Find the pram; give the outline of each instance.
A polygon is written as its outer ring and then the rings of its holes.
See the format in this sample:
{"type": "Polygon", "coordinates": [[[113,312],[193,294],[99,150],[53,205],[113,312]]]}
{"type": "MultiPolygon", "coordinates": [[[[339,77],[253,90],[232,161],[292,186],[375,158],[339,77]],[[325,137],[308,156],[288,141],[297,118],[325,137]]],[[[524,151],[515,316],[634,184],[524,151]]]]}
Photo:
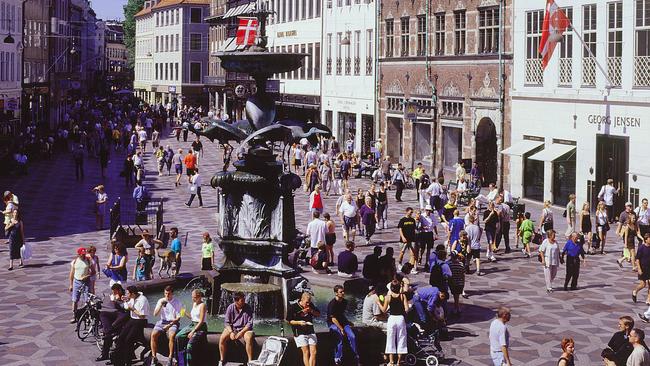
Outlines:
{"type": "Polygon", "coordinates": [[[260,354],[257,359],[258,360],[249,361],[247,365],[250,366],[279,366],[281,363],[284,354],[288,344],[288,340],[285,338],[273,336],[269,336],[265,341],[262,347],[260,354]]]}
{"type": "Polygon", "coordinates": [[[411,323],[407,329],[408,338],[407,342],[408,352],[404,360],[406,365],[412,366],[416,365],[420,362],[427,366],[438,366],[439,364],[438,356],[442,356],[442,349],[438,341],[439,331],[437,330],[430,332],[425,331],[415,323],[411,323]]]}

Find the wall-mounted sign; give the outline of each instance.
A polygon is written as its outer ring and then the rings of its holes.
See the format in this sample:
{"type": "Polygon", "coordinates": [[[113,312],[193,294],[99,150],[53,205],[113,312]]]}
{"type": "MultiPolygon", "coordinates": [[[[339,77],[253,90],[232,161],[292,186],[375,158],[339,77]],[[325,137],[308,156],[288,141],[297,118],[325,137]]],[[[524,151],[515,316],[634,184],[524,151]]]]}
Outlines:
{"type": "Polygon", "coordinates": [[[266,87],[266,92],[269,93],[279,93],[280,91],[280,80],[274,79],[270,79],[272,80],[267,80],[266,87]]]}
{"type": "Polygon", "coordinates": [[[297,35],[297,31],[296,30],[292,30],[290,31],[285,31],[277,32],[276,35],[278,38],[295,36],[297,35]]]}
{"type": "Polygon", "coordinates": [[[408,101],[404,103],[404,118],[413,122],[417,120],[418,103],[414,102],[408,101]]]}
{"type": "Polygon", "coordinates": [[[168,86],[168,92],[171,93],[176,93],[176,86],[168,86]]]}
{"type": "Polygon", "coordinates": [[[5,109],[8,111],[15,111],[19,110],[19,99],[17,98],[10,98],[6,100],[6,102],[5,109]]]}
{"type": "Polygon", "coordinates": [[[606,115],[589,115],[587,119],[589,123],[598,125],[603,124],[610,125],[614,127],[620,127],[618,126],[627,127],[641,127],[641,118],[637,117],[608,116],[606,115]]]}

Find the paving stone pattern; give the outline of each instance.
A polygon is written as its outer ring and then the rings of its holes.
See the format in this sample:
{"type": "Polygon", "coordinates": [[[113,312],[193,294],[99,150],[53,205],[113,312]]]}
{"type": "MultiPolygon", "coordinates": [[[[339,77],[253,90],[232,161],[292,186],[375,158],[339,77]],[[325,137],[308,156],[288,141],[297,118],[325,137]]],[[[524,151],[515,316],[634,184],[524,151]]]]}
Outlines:
{"type": "MultiPolygon", "coordinates": [[[[98,160],[90,158],[85,161],[86,177],[82,183],[75,180],[73,162],[70,154],[59,154],[49,161],[36,162],[32,165],[28,176],[0,176],[0,190],[10,189],[19,196],[25,219],[25,233],[35,252],[34,258],[25,268],[7,271],[6,262],[0,269],[0,280],[3,299],[0,304],[0,365],[93,365],[98,352],[93,344],[79,342],[70,323],[70,295],[67,291],[69,264],[78,246],[93,244],[99,247],[99,257],[103,263],[107,258],[108,231],[95,231],[92,209],[94,197],[90,189],[97,184],[105,184],[111,204],[118,196],[130,197],[132,191],[119,176],[124,155],[116,151],[109,166],[106,179],[100,179],[98,160]]],[[[559,344],[563,336],[574,337],[579,365],[601,364],[600,351],[616,328],[617,316],[644,311],[646,305],[631,303],[630,290],[637,280],[629,266],[621,271],[615,262],[618,252],[600,256],[589,256],[581,274],[578,291],[545,293],[542,267],[535,258],[525,260],[519,251],[506,255],[499,255],[497,264],[483,264],[485,277],[468,276],[466,288],[471,297],[463,302],[462,317],[449,326],[454,340],[442,343],[447,357],[445,364],[490,365],[488,329],[496,307],[501,303],[512,307],[513,317],[509,324],[511,335],[511,355],[515,365],[555,365],[560,354],[559,344]]],[[[156,197],[165,197],[165,225],[179,227],[182,235],[189,231],[188,245],[184,250],[183,271],[199,270],[201,235],[203,231],[215,232],[216,193],[209,185],[209,177],[220,169],[221,155],[217,145],[204,141],[205,151],[199,163],[204,179],[204,208],[184,207],[189,195],[184,176],[182,187],[174,188],[173,176],[158,176],[150,152],[146,153],[147,183],[156,197]]],[[[398,232],[395,226],[407,205],[416,205],[414,190],[406,190],[403,202],[397,204],[391,196],[389,219],[391,228],[378,231],[374,238],[377,245],[397,247],[398,232]]],[[[303,231],[309,220],[307,195],[302,191],[296,191],[296,220],[303,231]]],[[[178,143],[173,137],[162,142],[187,151],[192,141],[178,143]]],[[[365,246],[363,238],[357,238],[359,260],[373,249],[365,246]]],[[[565,232],[560,210],[556,209],[555,215],[558,232],[565,232]]],[[[354,179],[352,189],[368,187],[369,181],[365,179],[354,179]]],[[[325,197],[325,211],[332,211],[337,197],[325,197]]],[[[102,277],[98,282],[98,292],[108,293],[108,281],[102,277]]],[[[526,202],[535,219],[542,210],[539,205],[526,202]]],[[[619,251],[622,241],[610,239],[609,249],[619,251]]],[[[560,289],[564,279],[563,265],[554,286],[560,289]]],[[[425,272],[412,277],[418,283],[425,283],[427,279],[425,272]]],[[[8,247],[2,244],[0,257],[8,258],[8,247]]],[[[343,283],[342,279],[332,276],[326,280],[330,283],[343,283]]],[[[337,253],[343,246],[340,238],[336,246],[337,253]]]]}

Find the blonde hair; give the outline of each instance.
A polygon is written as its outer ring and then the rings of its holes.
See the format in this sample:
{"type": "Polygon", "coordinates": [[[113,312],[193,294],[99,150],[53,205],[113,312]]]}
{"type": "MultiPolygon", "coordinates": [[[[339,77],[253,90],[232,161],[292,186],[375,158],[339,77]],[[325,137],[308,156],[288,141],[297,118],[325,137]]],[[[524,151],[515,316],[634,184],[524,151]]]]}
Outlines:
{"type": "Polygon", "coordinates": [[[582,206],[582,210],[588,210],[589,206],[590,208],[590,204],[587,200],[586,202],[584,202],[582,206]]]}
{"type": "Polygon", "coordinates": [[[549,208],[551,205],[551,201],[549,200],[544,201],[544,205],[543,203],[544,208],[549,208]]]}

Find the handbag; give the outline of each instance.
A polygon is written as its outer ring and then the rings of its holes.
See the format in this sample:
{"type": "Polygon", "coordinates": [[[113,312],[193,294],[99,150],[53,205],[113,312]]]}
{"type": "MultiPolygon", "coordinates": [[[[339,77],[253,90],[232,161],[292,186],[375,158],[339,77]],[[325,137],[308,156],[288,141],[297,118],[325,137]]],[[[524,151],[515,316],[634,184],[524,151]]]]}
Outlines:
{"type": "Polygon", "coordinates": [[[21,258],[24,260],[28,260],[32,258],[33,250],[32,252],[32,247],[30,243],[25,242],[21,248],[20,250],[21,252],[21,258]]]}
{"type": "Polygon", "coordinates": [[[539,244],[538,245],[542,243],[542,235],[539,233],[535,232],[533,235],[532,239],[532,243],[537,244],[539,244]]]}

